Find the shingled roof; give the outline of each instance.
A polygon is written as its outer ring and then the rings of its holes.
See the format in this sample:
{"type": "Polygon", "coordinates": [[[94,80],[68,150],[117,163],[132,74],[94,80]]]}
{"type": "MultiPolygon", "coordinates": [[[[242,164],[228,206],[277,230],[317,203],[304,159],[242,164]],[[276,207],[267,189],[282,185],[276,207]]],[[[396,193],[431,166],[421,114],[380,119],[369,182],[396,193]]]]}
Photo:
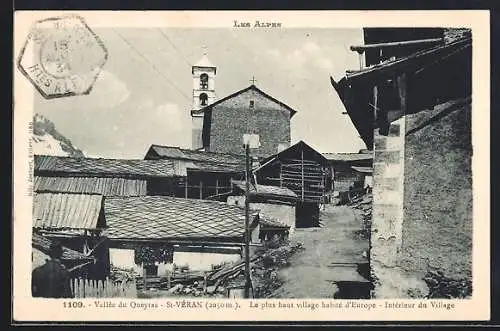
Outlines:
{"type": "Polygon", "coordinates": [[[35,155],[35,172],[54,173],[84,174],[103,175],[137,176],[146,177],[173,177],[180,173],[180,169],[176,169],[174,162],[170,160],[151,160],[129,159],[115,159],[93,158],[79,158],[39,155],[35,155]]]}
{"type": "MultiPolygon", "coordinates": [[[[250,189],[250,193],[254,195],[258,195],[274,197],[297,198],[297,195],[293,191],[288,188],[284,187],[255,184],[252,183],[249,185],[250,189]]],[[[232,180],[233,184],[239,189],[243,191],[247,190],[246,189],[246,185],[245,181],[232,180]]]]}
{"type": "Polygon", "coordinates": [[[369,160],[373,160],[373,154],[371,153],[322,153],[323,156],[329,161],[349,162],[352,161],[369,160]]]}
{"type": "Polygon", "coordinates": [[[272,229],[285,229],[285,230],[290,228],[290,226],[286,224],[275,218],[265,215],[266,216],[260,215],[259,222],[259,223],[263,229],[267,230],[272,229]]]}
{"type": "Polygon", "coordinates": [[[145,157],[146,160],[160,159],[169,160],[182,160],[187,169],[194,171],[221,172],[244,172],[245,168],[245,157],[241,155],[226,153],[221,153],[209,152],[185,149],[174,146],[165,146],[153,144],[148,150],[145,157]]]}
{"type": "MultiPolygon", "coordinates": [[[[233,241],[239,242],[243,240],[245,217],[244,209],[221,202],[192,199],[186,199],[163,196],[146,196],[142,197],[115,197],[106,199],[105,206],[106,220],[108,228],[102,233],[110,239],[121,240],[169,240],[202,240],[233,241]]],[[[254,220],[258,213],[252,210],[252,217],[254,220]]]]}
{"type": "Polygon", "coordinates": [[[356,166],[352,166],[351,168],[356,171],[362,173],[368,174],[372,174],[373,172],[373,167],[368,167],[356,166]]]}
{"type": "Polygon", "coordinates": [[[99,222],[103,206],[103,196],[96,194],[79,194],[57,193],[36,193],[33,199],[33,228],[50,229],[55,229],[59,230],[68,229],[94,229],[103,227],[105,224],[99,224],[99,222]]]}
{"type": "Polygon", "coordinates": [[[189,160],[196,161],[220,163],[237,164],[245,162],[245,157],[241,155],[226,153],[219,153],[185,149],[174,146],[167,146],[152,144],[148,151],[145,159],[157,158],[170,159],[189,160]]]}
{"type": "Polygon", "coordinates": [[[147,194],[147,181],[144,179],[139,179],[115,177],[65,177],[51,176],[49,177],[35,176],[34,185],[34,192],[44,192],[77,193],[92,193],[101,194],[105,196],[142,196],[147,194]]]}

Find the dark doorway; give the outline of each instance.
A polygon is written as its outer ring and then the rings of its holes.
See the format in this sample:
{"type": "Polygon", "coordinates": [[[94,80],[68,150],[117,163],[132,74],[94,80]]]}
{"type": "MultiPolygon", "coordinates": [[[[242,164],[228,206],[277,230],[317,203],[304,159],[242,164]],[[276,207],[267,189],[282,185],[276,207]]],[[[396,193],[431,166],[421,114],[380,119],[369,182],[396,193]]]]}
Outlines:
{"type": "Polygon", "coordinates": [[[319,203],[303,202],[298,202],[296,206],[296,228],[300,228],[319,227],[319,203]]]}
{"type": "Polygon", "coordinates": [[[151,265],[146,265],[145,268],[146,276],[153,276],[153,277],[158,275],[158,266],[150,264],[151,265]]]}

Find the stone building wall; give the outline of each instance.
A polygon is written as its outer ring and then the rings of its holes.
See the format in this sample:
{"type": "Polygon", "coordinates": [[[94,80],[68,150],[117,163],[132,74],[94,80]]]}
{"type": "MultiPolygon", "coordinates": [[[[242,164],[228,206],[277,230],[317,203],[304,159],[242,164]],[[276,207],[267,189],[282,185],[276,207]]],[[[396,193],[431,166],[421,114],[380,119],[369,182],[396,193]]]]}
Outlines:
{"type": "Polygon", "coordinates": [[[242,140],[245,133],[253,132],[259,135],[261,147],[257,149],[252,149],[252,155],[257,156],[267,156],[275,154],[279,152],[279,146],[290,146],[290,112],[284,107],[254,90],[249,90],[225,101],[213,107],[210,132],[210,136],[209,151],[214,152],[244,154],[243,144],[242,140]],[[250,107],[250,101],[253,101],[253,108],[250,107]]]}

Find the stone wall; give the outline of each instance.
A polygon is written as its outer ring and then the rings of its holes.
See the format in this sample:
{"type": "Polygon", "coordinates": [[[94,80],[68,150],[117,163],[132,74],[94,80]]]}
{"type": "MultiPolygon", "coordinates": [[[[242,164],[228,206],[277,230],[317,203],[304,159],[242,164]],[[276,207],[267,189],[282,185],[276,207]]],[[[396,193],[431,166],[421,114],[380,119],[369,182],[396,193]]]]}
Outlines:
{"type": "Polygon", "coordinates": [[[470,295],[472,240],[472,189],[471,158],[472,152],[470,126],[470,104],[451,102],[400,119],[390,124],[388,136],[380,136],[377,129],[374,134],[373,213],[372,219],[370,260],[374,289],[372,294],[374,298],[462,297],[470,295]]]}
{"type": "Polygon", "coordinates": [[[252,155],[257,156],[269,156],[277,153],[279,146],[285,144],[290,146],[290,112],[284,107],[254,90],[248,90],[213,107],[210,132],[210,136],[209,151],[214,152],[244,154],[244,150],[242,146],[243,135],[250,132],[259,134],[261,147],[257,149],[252,149],[252,155]],[[250,106],[250,100],[254,103],[253,109],[250,106]]]}
{"type": "Polygon", "coordinates": [[[404,216],[400,265],[411,272],[417,278],[424,280],[429,288],[429,296],[438,298],[447,296],[462,297],[471,294],[470,282],[471,278],[472,250],[472,173],[471,112],[470,103],[455,103],[451,102],[436,107],[427,114],[423,113],[406,116],[408,132],[406,139],[405,158],[405,191],[404,216]]]}
{"type": "Polygon", "coordinates": [[[407,288],[414,286],[419,280],[413,279],[399,267],[399,260],[401,251],[402,237],[403,211],[404,183],[405,120],[402,118],[390,124],[388,135],[384,137],[378,133],[378,128],[374,133],[374,162],[373,179],[374,183],[373,192],[373,203],[370,259],[372,278],[374,282],[374,288],[372,296],[376,298],[398,298],[407,297],[407,288]]]}

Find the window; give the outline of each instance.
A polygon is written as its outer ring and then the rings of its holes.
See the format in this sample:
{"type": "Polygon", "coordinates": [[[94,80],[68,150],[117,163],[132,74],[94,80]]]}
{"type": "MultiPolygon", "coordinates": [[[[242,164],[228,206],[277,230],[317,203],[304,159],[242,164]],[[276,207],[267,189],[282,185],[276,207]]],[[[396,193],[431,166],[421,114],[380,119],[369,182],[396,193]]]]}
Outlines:
{"type": "Polygon", "coordinates": [[[250,100],[249,105],[250,108],[254,108],[254,100],[250,100]]]}
{"type": "Polygon", "coordinates": [[[208,97],[206,93],[201,93],[199,97],[201,107],[202,106],[206,106],[208,103],[207,104],[208,98],[208,97]]]}
{"type": "Polygon", "coordinates": [[[204,73],[200,75],[200,88],[203,89],[208,89],[208,75],[205,73],[204,73]]]}

